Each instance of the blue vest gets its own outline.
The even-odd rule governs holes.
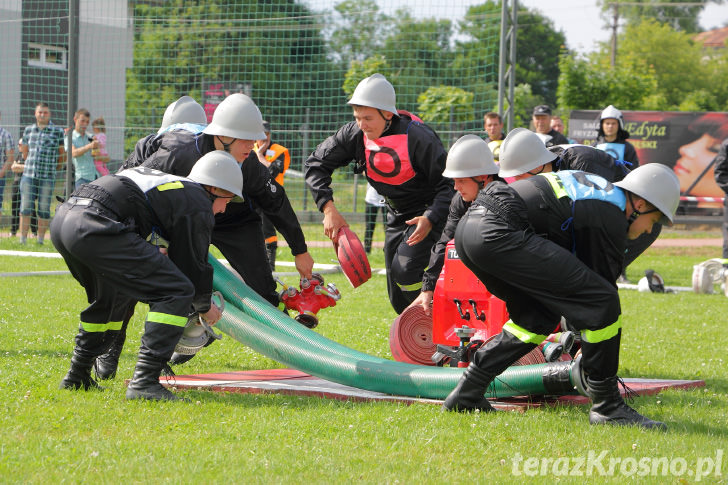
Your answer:
[[[619,143],[605,142],[605,143],[596,144],[596,148],[606,152],[614,158],[619,161],[624,161],[625,149],[625,143]]]
[[[572,201],[583,200],[599,200],[611,203],[622,210],[626,208],[626,197],[624,193],[621,189],[605,179],[597,175],[581,171],[565,170],[555,172],[543,173],[536,176],[544,176],[549,182],[558,199],[567,195]]]
[[[202,124],[186,123],[177,123],[168,126],[158,131],[157,136],[158,137],[170,131],[181,130],[188,131],[196,135],[200,133],[205,129],[207,125]]]

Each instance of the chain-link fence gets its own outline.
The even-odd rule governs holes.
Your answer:
[[[113,173],[138,139],[158,129],[166,105],[183,95],[190,95],[206,108],[208,120],[218,103],[233,91],[251,95],[271,125],[273,141],[289,148],[293,164],[284,184],[295,207],[303,213],[316,210],[299,175],[304,161],[316,145],[353,117],[346,101],[359,80],[376,71],[387,75],[397,90],[397,107],[417,114],[438,131],[446,147],[464,132],[481,132],[483,114],[496,108],[500,8],[494,1],[468,7],[467,0],[443,0],[408,2],[293,0],[237,1],[0,0],[0,124],[12,138],[2,152],[21,160],[18,139],[30,148],[24,165],[6,166],[1,232],[5,235],[18,229],[12,217],[20,208],[20,198],[14,206],[13,198],[21,193],[42,202],[50,184],[52,195],[63,195],[67,167],[71,167],[73,179],[87,179],[103,171],[103,163]],[[37,103],[46,102],[54,130],[73,130],[72,114],[80,107],[89,110],[89,125],[75,134],[76,163],[61,164],[60,149],[65,146],[35,116]],[[337,205],[345,211],[363,212],[364,181],[360,176],[356,185],[352,172],[336,173]],[[105,136],[105,153],[82,149],[95,137]],[[22,173],[28,180],[20,191]],[[68,15],[78,5],[78,16]],[[100,117],[104,125],[91,126]],[[79,36],[72,36],[76,23]]]

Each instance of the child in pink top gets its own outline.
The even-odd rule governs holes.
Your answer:
[[[94,132],[94,136],[93,138],[99,142],[99,148],[92,150],[92,155],[94,159],[94,163],[99,176],[107,175],[110,173],[107,167],[107,163],[109,162],[110,158],[106,149],[106,144],[105,123],[104,119],[101,117],[92,121],[92,127]]]

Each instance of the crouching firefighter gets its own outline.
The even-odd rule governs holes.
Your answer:
[[[213,271],[207,260],[215,214],[224,212],[231,197],[242,195],[243,179],[239,165],[231,155],[223,151],[214,151],[200,158],[186,178],[140,167],[105,176],[76,190],[68,200],[59,207],[51,224],[52,242],[64,259],[71,273],[86,290],[89,306],[82,311],[69,371],[60,384],[61,389],[101,389],[90,375],[94,360],[106,351],[118,334],[131,300],[146,302],[149,307],[135,371],[126,391],[126,399],[175,400],[180,399],[162,386],[158,380],[181,337],[191,309],[212,325],[222,317],[220,309],[211,303]],[[169,242],[167,255],[146,240],[156,233]]]
[[[624,402],[619,391],[617,374],[621,333],[619,294],[616,285],[627,241],[649,232],[657,222],[671,224],[679,202],[679,183],[672,169],[654,162],[635,169],[621,181],[613,184],[594,174],[568,170],[537,175],[508,184],[492,182],[481,192],[458,226],[455,237],[457,251],[463,262],[486,286],[490,292],[505,301],[511,320],[504,325],[502,332],[476,352],[471,363],[443,405],[446,410],[493,410],[483,395],[491,382],[509,366],[542,342],[563,316],[581,333],[582,359],[589,395],[593,403],[589,416],[591,424],[635,425],[647,428],[664,428],[665,424],[645,418]]]

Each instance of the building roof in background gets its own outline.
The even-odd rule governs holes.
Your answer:
[[[728,38],[728,27],[724,27],[703,32],[693,37],[694,42],[702,43],[705,48],[724,48],[726,45],[726,41]]]

